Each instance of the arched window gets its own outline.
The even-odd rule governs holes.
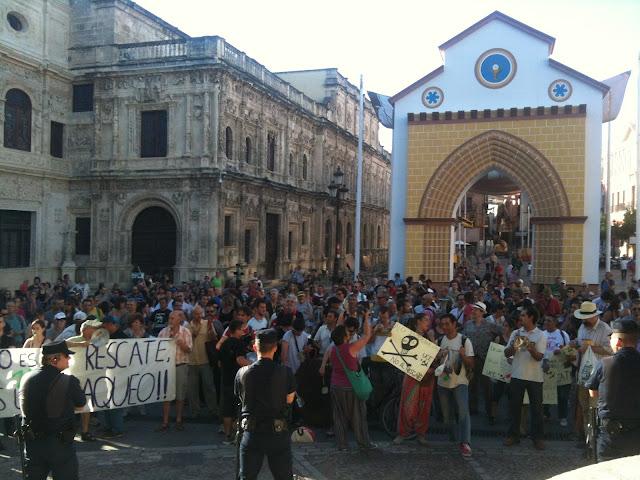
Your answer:
[[[275,135],[270,133],[267,137],[267,169],[272,172],[275,171],[276,140]]]
[[[245,142],[245,162],[249,164],[251,163],[252,151],[252,142],[250,137],[246,137]]]
[[[353,237],[352,226],[350,222],[348,222],[346,228],[346,241],[345,250],[347,254],[352,253],[353,249]]]
[[[225,134],[225,152],[228,159],[232,159],[233,153],[233,133],[231,127],[226,127]]]
[[[294,168],[294,157],[293,153],[290,153],[289,156],[289,162],[288,171],[290,176],[293,176]]]
[[[381,248],[382,240],[381,231],[381,227],[379,224],[377,227],[377,235],[376,244],[376,248],[380,249]]]
[[[4,135],[4,147],[26,151],[31,151],[31,125],[32,105],[29,96],[23,91],[16,89],[11,89],[6,93],[5,100]]]
[[[327,220],[325,224],[324,253],[324,257],[327,258],[331,257],[332,230],[331,220]]]
[[[306,154],[303,154],[302,163],[302,176],[303,180],[307,180],[308,170],[308,162]]]

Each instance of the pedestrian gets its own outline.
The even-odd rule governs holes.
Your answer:
[[[330,361],[332,366],[331,377],[331,387],[330,391],[333,411],[334,430],[339,451],[344,451],[348,450],[347,441],[347,432],[350,424],[353,430],[356,440],[361,449],[368,449],[376,447],[370,440],[368,431],[366,402],[357,397],[347,376],[346,369],[357,371],[361,368],[358,361],[358,354],[367,344],[371,338],[371,326],[369,322],[369,311],[365,311],[363,315],[363,336],[353,343],[349,343],[349,336],[345,325],[337,325],[330,334],[334,345],[330,352]]]
[[[290,368],[295,375],[298,369],[305,358],[305,354],[309,351],[308,344],[311,337],[305,330],[305,320],[300,318],[295,318],[293,321],[292,329],[287,331],[282,338],[281,347],[281,355],[282,363]]]
[[[55,480],[78,480],[78,462],[73,442],[75,434],[74,419],[75,409],[86,405],[86,398],[79,381],[75,376],[61,373],[69,367],[69,358],[74,352],[68,349],[65,341],[51,343],[43,346],[41,367],[33,373],[29,373],[22,381],[20,389],[20,406],[23,419],[22,430],[26,449],[25,474],[28,479],[45,479],[50,472]]]
[[[553,357],[557,357],[562,354],[561,349],[569,345],[570,341],[569,335],[565,332],[558,328],[558,317],[546,316],[544,319],[544,333],[546,338],[547,344],[543,366],[545,369],[545,364]],[[568,400],[571,387],[571,384],[557,385],[558,414],[560,427],[568,427]],[[550,418],[550,409],[548,405],[544,405],[544,414],[546,418]]]
[[[295,398],[295,379],[290,369],[273,361],[278,342],[278,333],[273,329],[263,329],[257,333],[255,343],[258,360],[252,365],[241,368],[236,374],[234,382],[234,392],[241,400],[241,420],[242,436],[240,440],[239,476],[241,480],[257,480],[265,455],[274,480],[293,480],[293,475],[290,431],[286,414]],[[231,343],[226,341],[225,347]]]
[[[469,382],[467,372],[472,371],[474,364],[474,351],[472,342],[457,331],[457,320],[452,314],[445,314],[440,317],[440,326],[444,333],[439,345],[447,354],[442,374],[438,376],[438,393],[443,414],[446,423],[449,427],[454,438],[458,443],[461,454],[469,458],[472,454],[470,443],[471,429],[471,420],[469,410],[468,388]]]
[[[168,318],[168,325],[159,332],[158,338],[171,338],[175,340],[176,358],[176,388],[175,392],[176,414],[176,430],[184,430],[183,415],[184,401],[187,395],[188,385],[188,365],[193,345],[192,333],[181,324],[185,319],[184,313],[180,311],[175,311],[170,314]],[[163,413],[162,424],[157,431],[166,432],[169,428],[169,415],[171,402],[163,402]]]
[[[217,415],[216,393],[214,385],[213,372],[209,364],[209,360],[205,346],[207,342],[217,342],[217,337],[213,328],[208,322],[203,320],[204,312],[200,305],[196,305],[192,310],[192,317],[188,327],[192,336],[192,351],[190,357],[188,370],[188,399],[192,417],[198,417],[201,411],[200,406],[200,394],[201,388],[204,395],[205,404],[210,415]]]
[[[629,260],[625,257],[620,260],[620,261],[621,281],[626,282]]]
[[[435,385],[434,368],[429,368],[422,380],[419,381],[406,374],[404,376],[398,416],[398,434],[394,440],[393,444],[400,444],[414,431],[418,441],[422,446],[427,446],[426,435],[428,430],[430,413]],[[419,335],[425,338],[431,327],[431,317],[424,315],[418,315],[408,322],[408,327]]]
[[[543,435],[543,384],[544,378],[542,366],[542,360],[546,351],[547,341],[545,336],[541,330],[537,328],[539,313],[534,306],[528,305],[523,308],[520,315],[522,323],[521,327],[512,333],[504,353],[507,358],[513,357],[510,387],[510,406],[511,420],[504,446],[512,446],[519,443],[521,415],[525,390],[530,400],[531,422],[531,434],[536,450],[544,450]]]
[[[597,410],[600,421],[599,433],[597,437],[597,455],[599,461],[640,454],[640,412],[637,407],[637,402],[640,397],[640,353],[636,350],[639,334],[638,324],[632,320],[621,320],[613,322],[610,346],[615,354],[602,360],[587,383],[591,396],[597,398]]]

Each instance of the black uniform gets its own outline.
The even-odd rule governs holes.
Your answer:
[[[287,395],[295,391],[295,381],[293,373],[288,367],[277,364],[271,360],[262,358],[252,365],[239,369],[235,381],[235,392],[240,398],[242,403],[241,422],[243,433],[240,445],[240,480],[255,480],[260,471],[265,454],[274,480],[293,480],[290,432],[287,424],[288,408],[286,400]]]
[[[63,374],[55,366],[47,365],[41,367],[36,373],[27,377],[20,387],[21,404],[24,424],[28,428],[25,434],[26,454],[26,477],[31,480],[44,480],[51,471],[54,480],[73,480],[78,478],[78,464],[73,441],[75,432],[74,425],[75,407],[83,407],[87,401],[76,377]]]
[[[598,460],[607,460],[627,456],[640,454],[640,409],[638,409],[638,400],[640,396],[640,352],[630,347],[624,347],[613,356],[603,358],[586,385],[590,390],[598,390],[598,403],[597,407],[600,424],[597,442]]]

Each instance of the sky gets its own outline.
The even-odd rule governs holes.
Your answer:
[[[613,126],[615,143],[616,132],[622,132],[629,122],[635,123],[637,118],[638,58],[640,51],[640,0],[454,0],[436,1],[325,0],[314,2],[287,0],[254,0],[232,1],[196,0],[137,0],[138,4],[192,36],[219,35],[273,72],[335,67],[354,84],[358,85],[360,74],[364,76],[365,89],[388,95],[393,95],[442,64],[439,45],[495,10],[499,11],[556,38],[553,58],[597,80],[602,80],[627,70],[633,70],[620,116]],[[381,143],[391,150],[391,133],[381,127]]]

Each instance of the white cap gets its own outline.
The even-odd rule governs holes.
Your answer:
[[[476,308],[480,310],[484,313],[487,313],[486,303],[479,301],[472,304],[473,308]]]
[[[58,320],[62,320],[62,319],[66,320],[66,314],[63,312],[59,312],[55,314],[54,319]]]
[[[87,316],[87,314],[82,311],[79,311],[75,313],[73,319],[75,321],[82,321],[86,320]]]

